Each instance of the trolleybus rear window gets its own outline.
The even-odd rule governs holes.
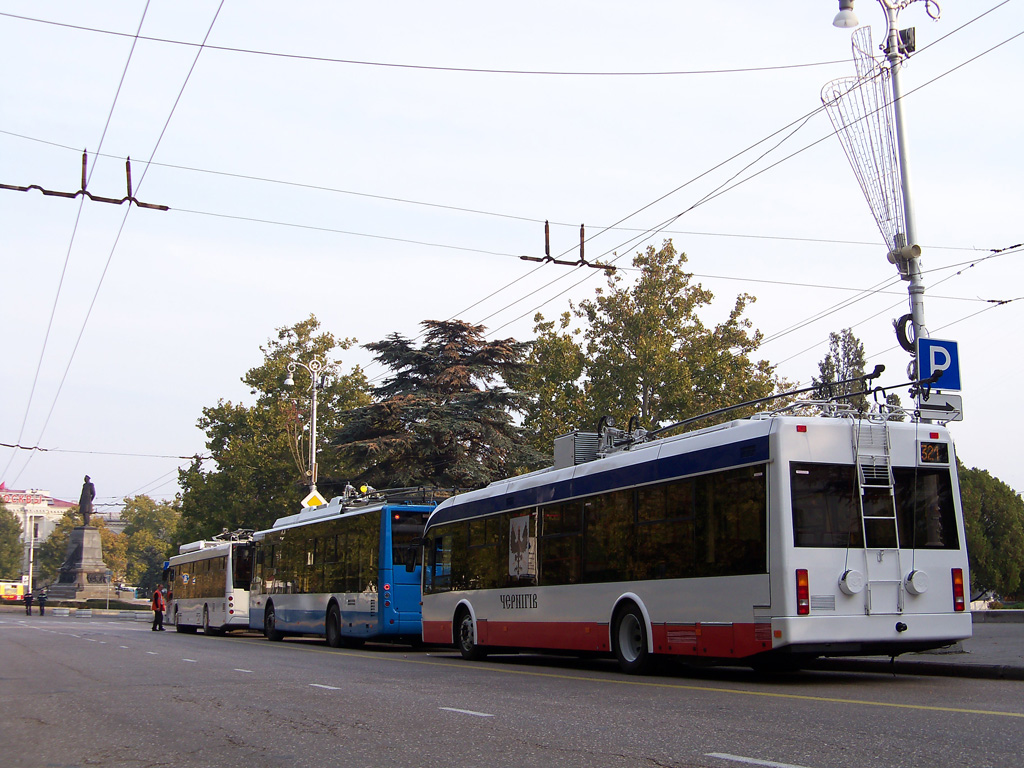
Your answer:
[[[957,549],[959,545],[949,468],[893,467],[894,488],[891,497],[887,486],[866,486],[863,498],[863,524],[856,467],[849,465],[795,463],[791,463],[791,495],[795,546],[802,547],[860,548],[865,546],[864,533],[867,529],[869,547],[894,547],[898,544],[900,548]],[[896,528],[883,519],[896,517]]]

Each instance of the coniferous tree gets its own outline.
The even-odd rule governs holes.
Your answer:
[[[504,383],[522,368],[526,346],[512,339],[486,341],[483,327],[459,321],[425,321],[421,347],[396,332],[381,341],[365,345],[392,374],[374,392],[374,403],[348,412],[333,440],[343,458],[358,469],[351,480],[357,483],[368,483],[376,487],[429,485],[447,487],[477,487],[536,463],[539,458],[525,443],[512,415],[524,409],[523,397],[507,388]]]

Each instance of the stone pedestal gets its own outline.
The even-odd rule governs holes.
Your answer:
[[[73,529],[69,539],[66,559],[60,570],[58,583],[49,587],[49,598],[55,600],[85,600],[94,598],[101,599],[107,597],[109,588],[107,582],[107,567],[102,558],[102,544],[99,529],[91,526],[80,526]]]

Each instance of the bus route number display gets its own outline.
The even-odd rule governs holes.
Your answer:
[[[922,442],[920,449],[920,458],[922,463],[927,464],[949,464],[948,444],[939,442]]]

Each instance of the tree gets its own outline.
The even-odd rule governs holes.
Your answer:
[[[816,396],[823,400],[838,398],[850,403],[860,412],[866,412],[870,407],[865,394],[851,395],[865,390],[865,384],[858,382],[839,384],[865,375],[866,359],[862,342],[852,333],[852,329],[847,328],[838,333],[832,331],[829,336],[829,351],[825,358],[818,363],[819,376],[812,379],[812,384],[818,388]],[[886,404],[898,409],[901,404],[899,394],[889,392],[886,396]],[[903,421],[903,415],[896,415],[893,420]]]
[[[633,265],[641,274],[628,286],[620,273],[609,275],[607,285],[572,309],[576,317],[584,322],[577,342],[566,332],[569,322],[563,315],[560,335],[538,315],[538,355],[554,345],[566,363],[545,367],[537,364],[533,370],[529,426],[542,429],[545,442],[554,430],[541,418],[545,410],[558,404],[557,391],[565,386],[578,416],[588,414],[593,425],[602,414],[614,415],[624,426],[633,415],[648,429],[737,403],[766,396],[779,387],[769,363],[750,359],[763,338],[743,315],[754,297],[741,293],[725,321],[711,328],[705,325],[698,313],[713,300],[713,293],[692,282],[692,274],[685,272],[686,255],[676,251],[670,239],[658,251],[652,246],[634,257]],[[568,425],[550,416],[560,430]],[[577,344],[575,353],[568,347]]]
[[[483,337],[484,327],[459,321],[423,321],[424,341],[419,348],[398,333],[366,346],[393,375],[374,391],[374,403],[346,413],[346,422],[332,438],[341,455],[357,470],[352,480],[378,486],[433,485],[451,487],[476,487],[535,463],[540,459],[524,442],[512,415],[524,411],[524,398],[503,385],[522,367],[526,346],[512,339],[488,341]]]
[[[20,538],[22,531],[20,521],[0,502],[0,579],[13,580],[20,578],[23,554],[23,549]]]
[[[197,540],[220,532],[224,528],[266,528],[277,518],[295,512],[307,491],[306,458],[308,452],[310,403],[308,374],[302,369],[296,370],[294,391],[284,386],[289,361],[296,360],[307,363],[315,357],[323,362],[326,381],[318,390],[318,430],[321,437],[340,427],[342,412],[369,402],[367,381],[360,367],[342,375],[337,351],[349,349],[355,340],[318,331],[320,324],[312,314],[307,320],[279,329],[276,337],[260,348],[265,362],[249,371],[243,379],[257,398],[253,406],[220,401],[216,406],[205,408],[197,425],[206,432],[210,458],[196,457],[188,468],[179,472],[179,482],[182,487],[180,541]],[[320,481],[325,488],[340,487],[349,469],[339,466],[322,437],[318,445],[327,448],[318,463],[327,469]]]
[[[1024,502],[1013,489],[987,472],[976,468],[968,469],[958,463],[961,495],[967,539],[972,594],[975,598],[989,591],[1001,596],[1011,595],[1019,588],[1024,570]]]
[[[126,523],[122,536],[125,543],[126,563],[125,582],[142,588],[148,594],[161,582],[163,562],[176,552],[173,545],[178,529],[181,515],[180,502],[160,503],[145,495],[125,498],[121,518]]]
[[[583,378],[586,362],[584,353],[568,330],[571,320],[570,312],[566,312],[559,318],[557,330],[554,321],[545,321],[540,313],[535,316],[535,340],[530,343],[526,363],[521,370],[507,372],[507,382],[512,389],[519,392],[526,400],[522,427],[532,446],[542,454],[549,455],[552,451],[554,438],[585,426],[593,427],[594,417],[587,398],[587,390]]]

